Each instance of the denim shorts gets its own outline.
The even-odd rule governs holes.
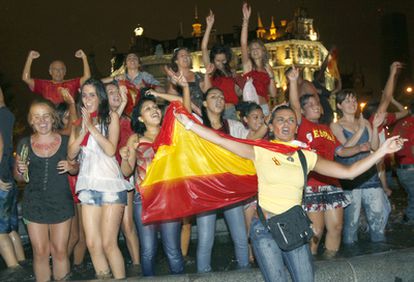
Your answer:
[[[78,197],[81,203],[81,204],[100,206],[107,204],[118,204],[127,205],[127,191],[113,192],[101,192],[93,190],[83,190],[79,192]]]
[[[8,191],[0,190],[0,234],[9,233],[13,231],[17,231],[18,227],[17,197],[18,191],[17,187],[14,187]]]

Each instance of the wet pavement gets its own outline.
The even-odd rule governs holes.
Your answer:
[[[393,185],[394,190],[391,199],[392,211],[386,231],[387,241],[383,243],[370,243],[367,225],[363,223],[360,227],[359,234],[360,241],[354,245],[348,246],[342,246],[337,256],[339,258],[346,258],[369,254],[414,247],[414,225],[408,225],[403,223],[403,211],[406,205],[406,194],[399,186]],[[212,267],[214,271],[226,271],[236,269],[237,264],[235,261],[233,247],[230,239],[227,234],[221,233],[222,235],[216,237],[212,257]],[[32,255],[30,245],[26,239],[25,252],[28,259],[26,263],[19,269],[6,269],[3,259],[0,259],[0,281],[35,281],[32,270]],[[88,280],[95,278],[92,263],[87,255],[84,264],[80,267],[72,270],[71,280]],[[140,268],[132,265],[129,258],[124,241],[120,239],[120,246],[126,260],[127,264],[126,272],[128,277],[139,277],[141,272]],[[192,240],[190,245],[189,256],[186,260],[185,273],[195,273],[196,269],[195,260],[196,240]],[[157,258],[157,275],[163,275],[168,274],[168,267],[166,259],[162,252],[162,248],[159,248],[159,254]],[[316,256],[315,260],[321,260],[322,258]],[[323,245],[319,246],[322,250]]]

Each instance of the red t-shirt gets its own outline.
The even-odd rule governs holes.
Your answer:
[[[212,84],[213,86],[218,88],[222,90],[223,91],[225,103],[236,104],[238,103],[238,97],[235,90],[235,82],[233,78],[231,77],[219,76],[214,78],[213,77]]]
[[[126,86],[126,87],[128,91],[127,94],[127,104],[124,110],[124,114],[128,115],[126,116],[131,116],[134,106],[136,105],[140,98],[140,92],[138,88],[131,82],[127,80],[119,80],[118,82],[121,87],[121,85]],[[145,85],[145,81],[143,81],[144,83]]]
[[[258,95],[264,97],[268,102],[269,100],[269,93],[268,88],[271,82],[270,80],[269,73],[265,72],[253,70],[243,75],[246,78],[251,77],[253,80],[253,84],[255,88]]]
[[[40,95],[44,98],[51,101],[55,104],[58,104],[64,102],[63,98],[58,89],[61,88],[67,88],[71,96],[75,98],[76,94],[79,90],[80,86],[80,78],[76,78],[74,79],[68,80],[61,82],[56,83],[50,80],[34,79],[34,87],[33,92]]]
[[[130,136],[134,133],[131,127],[131,121],[128,117],[122,116],[120,118],[120,133],[119,140],[115,156],[119,164],[121,164],[122,160],[120,155],[119,153],[119,149],[125,146]]]
[[[414,146],[414,116],[410,116],[401,120],[396,124],[392,133],[392,136],[399,135],[403,138],[409,139],[404,144],[403,148],[399,151],[395,153],[395,159],[398,164],[414,164],[414,157],[411,151],[411,147]]]
[[[335,149],[341,145],[334,135],[331,130],[327,125],[314,123],[308,120],[304,117],[302,117],[301,123],[298,129],[297,139],[309,145],[309,147],[319,155],[325,158],[325,159],[333,161],[335,154]],[[318,186],[330,185],[340,187],[340,183],[337,179],[321,175],[315,172],[311,172],[308,176],[308,185],[313,187]]]

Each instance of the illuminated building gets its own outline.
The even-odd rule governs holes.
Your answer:
[[[280,26],[276,26],[272,16],[270,28],[266,30],[258,13],[257,29],[249,31],[249,38],[259,38],[264,42],[270,56],[269,63],[273,67],[275,76],[275,81],[277,88],[282,89],[286,88],[286,80],[284,74],[285,70],[293,64],[302,69],[304,78],[311,81],[313,78],[313,73],[320,68],[323,61],[328,54],[328,51],[318,39],[319,37],[313,25],[313,19],[308,16],[306,9],[301,7],[296,10],[294,14],[294,18],[289,22],[285,20],[280,20]],[[151,54],[155,53],[155,45],[162,49],[162,55],[149,55],[147,50],[137,50],[135,45],[131,46],[131,50],[134,50],[141,55],[141,59],[143,67],[161,81],[165,81],[165,75],[162,69],[163,65],[169,64],[172,56],[172,52],[174,48],[184,46],[192,50],[193,71],[205,72],[200,49],[200,42],[202,35],[202,26],[198,19],[197,8],[195,10],[195,20],[192,26],[191,37],[184,37],[181,26],[179,35],[176,39],[170,40],[159,41],[151,39],[145,39],[152,42],[153,47],[149,48],[152,52]],[[209,42],[218,42],[231,47],[234,55],[232,65],[239,72],[241,72],[241,66],[240,35],[241,27],[235,26],[232,33],[216,35],[214,32]],[[325,81],[328,89],[334,89],[334,79],[327,71],[325,74]]]

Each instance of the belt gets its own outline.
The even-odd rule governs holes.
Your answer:
[[[399,167],[401,169],[407,169],[414,168],[414,164],[400,164]]]

